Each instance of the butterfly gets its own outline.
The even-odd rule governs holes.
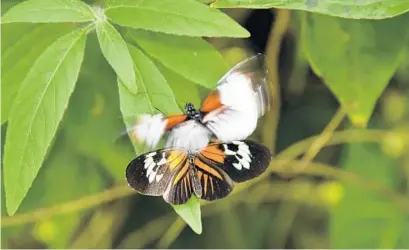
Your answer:
[[[268,110],[270,105],[268,83],[268,73],[264,66],[265,56],[258,54],[239,63],[231,69],[218,81],[216,90],[210,92],[198,111],[191,102],[185,105],[185,113],[181,114],[171,115],[167,117],[161,114],[150,115],[146,114],[139,116],[137,121],[131,130],[130,136],[138,142],[142,142],[154,149],[162,136],[188,121],[193,121],[207,128],[211,135],[222,141],[226,141],[240,140],[244,139],[253,133],[257,125],[258,118],[262,116]],[[176,147],[181,144],[176,144],[168,143],[168,146]],[[169,140],[173,142],[176,140]]]
[[[194,195],[208,201],[211,201],[225,197],[230,194],[234,187],[234,183],[240,183],[255,178],[264,172],[271,161],[272,155],[269,149],[263,145],[250,140],[240,140],[227,143],[219,142],[212,142],[198,151],[194,152],[176,148],[165,148],[145,153],[137,157],[130,162],[126,169],[126,178],[129,185],[141,194],[153,196],[162,196],[166,202],[176,205],[185,203]]]

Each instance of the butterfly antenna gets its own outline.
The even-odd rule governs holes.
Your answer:
[[[153,108],[158,111],[163,115],[166,117],[165,113],[163,112],[159,109],[155,107]]]

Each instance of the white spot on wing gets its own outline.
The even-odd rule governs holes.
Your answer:
[[[152,183],[155,178],[155,173],[154,175],[153,173],[149,175],[149,180],[148,178],[150,184],[151,183]]]
[[[241,170],[242,169],[242,165],[239,163],[233,163],[233,165],[236,169]]]
[[[156,182],[158,182],[162,179],[163,175],[164,174],[159,174],[161,175],[156,175]]]
[[[224,149],[224,153],[227,155],[236,155],[236,152],[232,151],[229,149],[228,148],[227,144],[223,144]]]
[[[153,169],[156,165],[153,161],[147,168],[147,170],[146,175],[149,176],[153,170]]]
[[[238,145],[238,152],[228,151],[235,153],[230,155],[235,155],[235,156],[238,161],[238,163],[233,163],[233,165],[236,169],[240,170],[243,169],[241,168],[250,169],[251,155],[249,148],[250,147],[243,142],[239,141],[234,141],[231,143]],[[227,146],[224,148],[227,149]]]
[[[156,152],[150,152],[152,153],[148,153],[146,156],[146,158],[151,158],[156,155]]]

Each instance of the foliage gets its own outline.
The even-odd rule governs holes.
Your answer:
[[[260,1],[228,0],[205,1],[137,0],[80,1],[75,0],[2,1],[1,85],[2,161],[2,243],[11,248],[37,247],[43,244],[51,248],[124,247],[146,247],[159,238],[157,247],[197,247],[196,239],[208,247],[260,248],[287,247],[287,235],[292,235],[291,247],[377,248],[407,248],[408,218],[409,104],[408,46],[409,36],[408,16],[409,3],[400,0],[377,1],[290,1],[264,0]],[[194,197],[186,205],[174,206],[174,210],[197,234],[203,233],[199,238],[183,231],[184,223],[178,219],[171,225],[175,212],[162,216],[168,207],[160,198],[138,197],[132,206],[125,198],[106,205],[99,204],[135,193],[124,182],[124,169],[130,160],[146,149],[117,135],[133,125],[136,114],[162,112],[166,114],[179,113],[187,101],[199,105],[203,95],[216,86],[217,81],[233,64],[251,53],[235,38],[247,38],[252,34],[225,13],[215,8],[277,8],[274,13],[288,13],[284,9],[292,9],[292,25],[281,27],[296,38],[296,56],[284,49],[274,52],[270,47],[289,43],[282,37],[270,37],[266,50],[269,61],[278,60],[280,51],[289,62],[278,61],[280,69],[268,65],[273,84],[281,86],[283,107],[278,131],[273,131],[267,118],[252,137],[264,141],[273,141],[279,150],[270,167],[273,176],[266,174],[246,184],[238,185],[230,197],[216,202],[200,204]],[[329,231],[328,237],[316,239],[311,235],[311,215],[322,216],[323,211],[329,212],[330,228],[318,227]],[[340,154],[339,168],[327,166],[338,163],[336,159],[340,149],[322,149],[326,145],[346,143]],[[352,129],[336,132],[345,113]],[[339,111],[324,130],[337,106],[332,94],[340,105]],[[291,181],[281,183],[278,174],[290,175]],[[226,10],[237,19],[246,18],[234,11]],[[307,75],[308,66],[318,78],[313,79]],[[271,112],[278,112],[280,107],[276,102]],[[315,81],[321,81],[319,90],[313,87]],[[273,25],[285,25],[279,18]],[[301,140],[322,132],[321,136]],[[311,176],[321,176],[319,182]],[[307,209],[314,205],[314,212]]]

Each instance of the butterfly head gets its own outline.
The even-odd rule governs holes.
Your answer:
[[[187,103],[185,106],[185,112],[188,118],[189,119],[193,120],[200,121],[201,117],[201,115],[200,111],[195,109],[194,105],[191,103]]]

